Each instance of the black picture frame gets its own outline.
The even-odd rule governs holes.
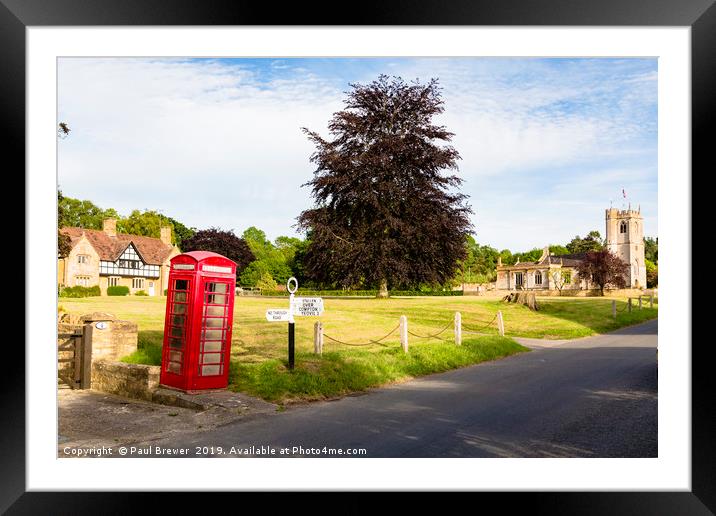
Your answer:
[[[0,99],[5,165],[12,155],[16,169],[25,168],[25,31],[28,26],[186,25],[374,25],[629,26],[682,26],[691,28],[692,114],[692,170],[716,171],[710,137],[716,118],[716,7],[713,0],[482,0],[362,1],[347,13],[336,2],[280,3],[216,0],[209,3],[189,0],[93,0],[0,0],[0,60],[1,64]],[[707,355],[710,341],[705,339],[702,346],[692,346],[692,488],[691,492],[527,493],[483,494],[499,503],[501,512],[524,505],[532,512],[583,514],[710,514],[716,511],[716,420],[712,395],[716,390]],[[84,514],[129,513],[147,496],[139,493],[49,493],[25,492],[25,355],[20,346],[6,346],[3,358],[14,366],[3,368],[5,383],[1,392],[4,425],[0,431],[0,511],[10,514]],[[189,507],[190,496],[162,496],[163,511]],[[364,501],[354,493],[342,506],[342,512],[358,512]],[[273,494],[271,512],[296,502]],[[691,341],[677,344],[691,347]]]

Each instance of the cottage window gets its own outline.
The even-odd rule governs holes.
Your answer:
[[[521,287],[523,284],[523,273],[519,272],[515,273],[515,284],[517,287]]]
[[[542,275],[541,271],[536,271],[534,277],[534,281],[536,285],[542,285]]]
[[[77,255],[77,263],[82,264],[88,264],[90,261],[90,256],[88,255]]]
[[[110,277],[108,280],[108,285],[111,287],[118,286],[120,278],[118,277]]]
[[[144,288],[144,278],[133,278],[132,281],[132,288],[136,289],[140,289]]]
[[[90,278],[89,276],[75,276],[75,285],[78,286],[88,287],[89,286]]]

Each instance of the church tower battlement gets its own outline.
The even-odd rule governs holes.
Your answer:
[[[644,242],[643,219],[639,209],[633,210],[630,205],[625,211],[612,208],[606,210],[606,246],[608,250],[630,265],[626,286],[634,288],[646,288],[645,247]]]

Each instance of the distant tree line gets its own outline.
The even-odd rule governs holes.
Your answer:
[[[304,239],[282,235],[271,241],[261,229],[250,227],[237,236],[233,231],[212,227],[200,230],[186,225],[176,219],[152,210],[134,210],[125,218],[112,208],[104,209],[87,200],[80,200],[64,196],[58,191],[58,227],[72,226],[93,229],[102,229],[103,220],[107,218],[117,218],[117,230],[121,233],[136,234],[158,238],[160,226],[168,225],[172,227],[172,240],[184,252],[195,250],[207,250],[220,253],[238,263],[237,280],[241,286],[258,287],[271,290],[285,284],[289,277],[295,276],[301,286],[324,289],[343,288],[340,284],[327,281],[312,276],[306,266],[306,257],[311,241],[311,233]],[[499,250],[487,245],[480,244],[473,235],[467,235],[464,245],[465,258],[458,261],[457,273],[442,284],[420,284],[417,289],[451,288],[462,283],[486,283],[495,281],[498,258],[505,265],[538,260],[542,253],[540,248],[514,253],[507,249]],[[550,251],[554,256],[600,250],[605,247],[599,231],[591,231],[584,238],[576,236],[565,245],[549,245]],[[645,249],[648,287],[656,286],[658,280],[658,238],[645,237]],[[58,238],[59,256],[66,256],[69,251],[69,240]],[[367,287],[358,281],[356,288]]]

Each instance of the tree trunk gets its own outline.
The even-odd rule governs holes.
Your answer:
[[[377,295],[378,298],[387,298],[389,297],[389,293],[387,285],[387,280],[383,279],[381,282],[379,291]]]

